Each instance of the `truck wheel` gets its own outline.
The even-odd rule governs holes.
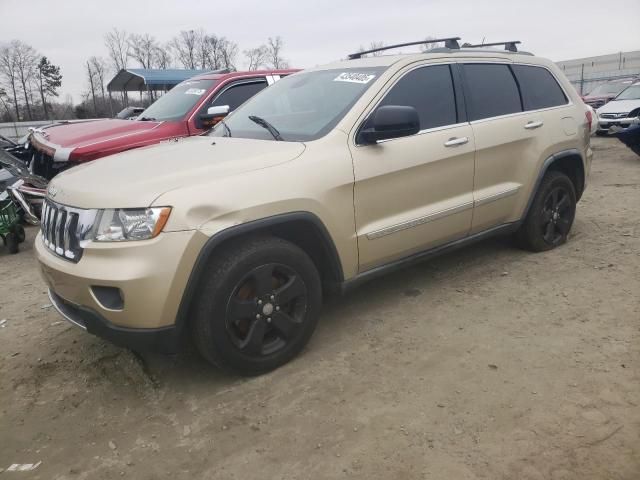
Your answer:
[[[310,338],[316,326],[322,301],[320,276],[313,262],[305,252],[295,245],[282,239],[271,237],[262,237],[237,242],[224,248],[214,256],[207,267],[205,275],[195,300],[191,327],[195,344],[202,355],[214,365],[244,375],[256,375],[270,371],[286,363],[300,352]]]
[[[567,238],[575,217],[576,207],[576,195],[574,186],[569,177],[559,171],[551,171],[546,174],[539,187],[524,222],[516,233],[516,240],[521,247],[535,252],[550,250],[566,242]]]
[[[15,254],[19,252],[19,245],[18,238],[14,233],[10,232],[6,234],[5,238],[5,242],[7,247],[10,254]]]

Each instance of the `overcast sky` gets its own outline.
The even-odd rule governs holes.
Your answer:
[[[372,41],[395,43],[419,40],[427,36],[461,36],[463,41],[480,42],[486,36],[486,42],[517,39],[523,42],[521,48],[556,61],[640,49],[640,0],[616,0],[610,3],[599,0],[362,0],[290,0],[172,0],[108,0],[0,0],[0,43],[19,39],[29,44],[62,68],[64,94],[70,93],[77,102],[81,92],[86,89],[84,62],[92,55],[108,57],[102,36],[114,27],[136,33],[149,33],[164,43],[181,30],[200,29],[234,40],[242,50],[260,45],[270,36],[281,35],[285,43],[284,55],[293,67],[308,67],[336,60]],[[244,59],[238,55],[238,68],[244,67]]]

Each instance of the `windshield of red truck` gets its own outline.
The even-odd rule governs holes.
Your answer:
[[[138,116],[138,121],[173,121],[182,120],[187,113],[205,96],[216,80],[188,80],[181,83],[162,96]]]

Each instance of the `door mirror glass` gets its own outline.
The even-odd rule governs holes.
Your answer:
[[[201,113],[198,117],[199,124],[198,127],[204,129],[208,129],[213,127],[229,113],[229,105],[221,105],[219,106],[215,106],[209,107],[205,113]]]
[[[415,108],[410,106],[386,105],[378,108],[374,113],[372,121],[366,123],[370,126],[360,132],[358,142],[364,144],[373,144],[380,140],[409,136],[416,134],[420,131],[420,122],[418,113]]]

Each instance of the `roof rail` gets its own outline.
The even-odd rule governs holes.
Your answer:
[[[348,59],[356,59],[360,58],[364,55],[381,51],[409,46],[443,42],[445,42],[445,47],[451,49],[460,49],[458,41],[461,37],[447,37],[449,38],[434,39],[391,45],[354,53],[348,55]]]
[[[521,41],[508,41],[504,42],[499,42],[479,44],[474,44],[474,45],[467,43],[463,44],[461,48],[477,48],[495,46],[504,45],[504,49],[508,51],[514,52],[518,52],[516,45],[521,43]]]

